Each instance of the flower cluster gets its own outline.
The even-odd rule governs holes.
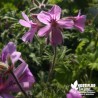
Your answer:
[[[25,20],[21,19],[20,18],[19,22],[21,25],[29,28],[29,31],[24,34],[22,38],[23,41],[26,42],[32,42],[32,40],[34,36],[35,33],[38,32],[38,36],[40,37],[44,37],[42,36],[46,37],[47,41],[48,44],[49,42],[52,46],[56,46],[62,43],[63,41],[63,37],[62,32],[63,28],[67,29],[71,29],[75,28],[81,32],[85,31],[84,30],[85,23],[86,19],[86,16],[85,15],[81,15],[81,14],[80,10],[79,13],[77,16],[73,17],[72,16],[70,17],[61,18],[60,20],[61,14],[61,9],[58,5],[54,5],[50,10],[46,12],[47,11],[42,11],[38,14],[37,14],[36,18],[37,16],[37,20],[40,22],[36,22],[36,23],[31,20],[29,20],[28,16],[23,12],[22,11],[22,15],[24,19]],[[42,25],[40,26],[39,24],[41,23]]]

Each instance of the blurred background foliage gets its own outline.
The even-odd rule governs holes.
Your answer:
[[[66,94],[69,90],[70,88],[70,84],[74,82],[76,79],[80,83],[87,83],[96,84],[96,88],[94,88],[95,94],[92,98],[98,98],[98,0],[44,0],[44,2],[41,0],[1,0],[0,3],[0,51],[2,51],[2,48],[10,41],[14,41],[17,45],[17,49],[22,52],[22,56],[26,61],[29,65],[30,70],[31,70],[34,75],[36,80],[36,84],[33,87],[31,92],[32,96],[32,98],[65,98]],[[24,11],[32,20],[32,14],[34,14],[38,13],[42,10],[48,10],[53,4],[55,4],[59,5],[62,9],[62,16],[76,16],[79,10],[81,10],[82,14],[88,15],[87,16],[86,25],[84,33],[81,33],[76,30],[64,30],[63,33],[64,40],[63,44],[57,47],[57,49],[56,66],[54,70],[54,74],[52,76],[52,80],[47,82],[48,73],[50,68],[53,57],[53,50],[51,46],[50,45],[46,45],[45,40],[44,38],[38,38],[36,33],[35,37],[32,43],[24,43],[21,39],[22,35],[27,31],[27,28],[22,27],[18,22],[21,17],[22,19],[21,12]],[[22,98],[20,93],[16,95],[16,98]],[[93,96],[86,96],[83,98],[90,98]]]

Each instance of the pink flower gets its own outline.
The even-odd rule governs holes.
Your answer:
[[[68,19],[72,19],[74,22],[74,28],[75,28],[81,32],[84,32],[85,23],[86,21],[86,15],[81,15],[81,14],[80,10],[78,14],[76,17],[68,17]]]
[[[69,98],[82,98],[81,94],[80,93],[80,92],[75,89],[71,89],[67,95],[66,97]]]
[[[34,77],[30,71],[27,64],[24,62],[23,62],[15,69],[13,70],[15,71],[13,71],[19,82],[24,90],[28,90],[31,89],[31,88],[35,81]],[[12,95],[13,92],[19,92],[20,90],[20,89],[13,78],[11,74],[9,74],[6,78],[5,74],[4,76],[0,76],[0,98],[14,98]]]
[[[13,42],[9,42],[3,49],[1,55],[1,61],[5,63],[7,63],[10,56],[11,61],[13,64],[20,59],[21,53],[16,50],[16,46]]]
[[[55,46],[62,43],[63,39],[62,34],[61,32],[62,28],[71,29],[73,26],[73,21],[70,19],[65,19],[67,20],[60,19],[61,12],[61,8],[59,6],[55,5],[50,9],[51,10],[47,12],[43,11],[40,12],[37,17],[39,20],[41,22],[46,25],[47,26],[45,26],[38,31],[38,35],[41,37],[43,37],[43,36],[47,37],[47,41],[48,39],[50,43],[54,46]]]
[[[32,20],[29,20],[28,16],[23,12],[22,11],[22,15],[24,19],[25,20],[21,19],[20,18],[19,22],[22,26],[30,28],[29,29],[29,31],[24,34],[22,38],[23,41],[26,42],[32,42],[32,40],[34,36],[35,32],[37,32],[38,26],[37,24],[32,22]]]
[[[74,22],[74,27],[80,31],[81,32],[85,31],[84,30],[86,18],[86,15],[81,15],[81,14],[80,10],[77,17],[74,17],[75,21]]]

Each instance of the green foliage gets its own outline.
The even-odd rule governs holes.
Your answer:
[[[64,0],[50,0],[48,1],[52,4],[56,4],[62,2]]]

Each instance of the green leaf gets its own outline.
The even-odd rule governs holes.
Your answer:
[[[30,56],[33,60],[35,62],[39,65],[40,63],[38,57],[35,57],[37,56],[33,53],[31,53]]]
[[[81,53],[83,49],[83,48],[86,44],[87,42],[88,44],[88,39],[83,39],[79,44],[76,49],[76,53]]]

